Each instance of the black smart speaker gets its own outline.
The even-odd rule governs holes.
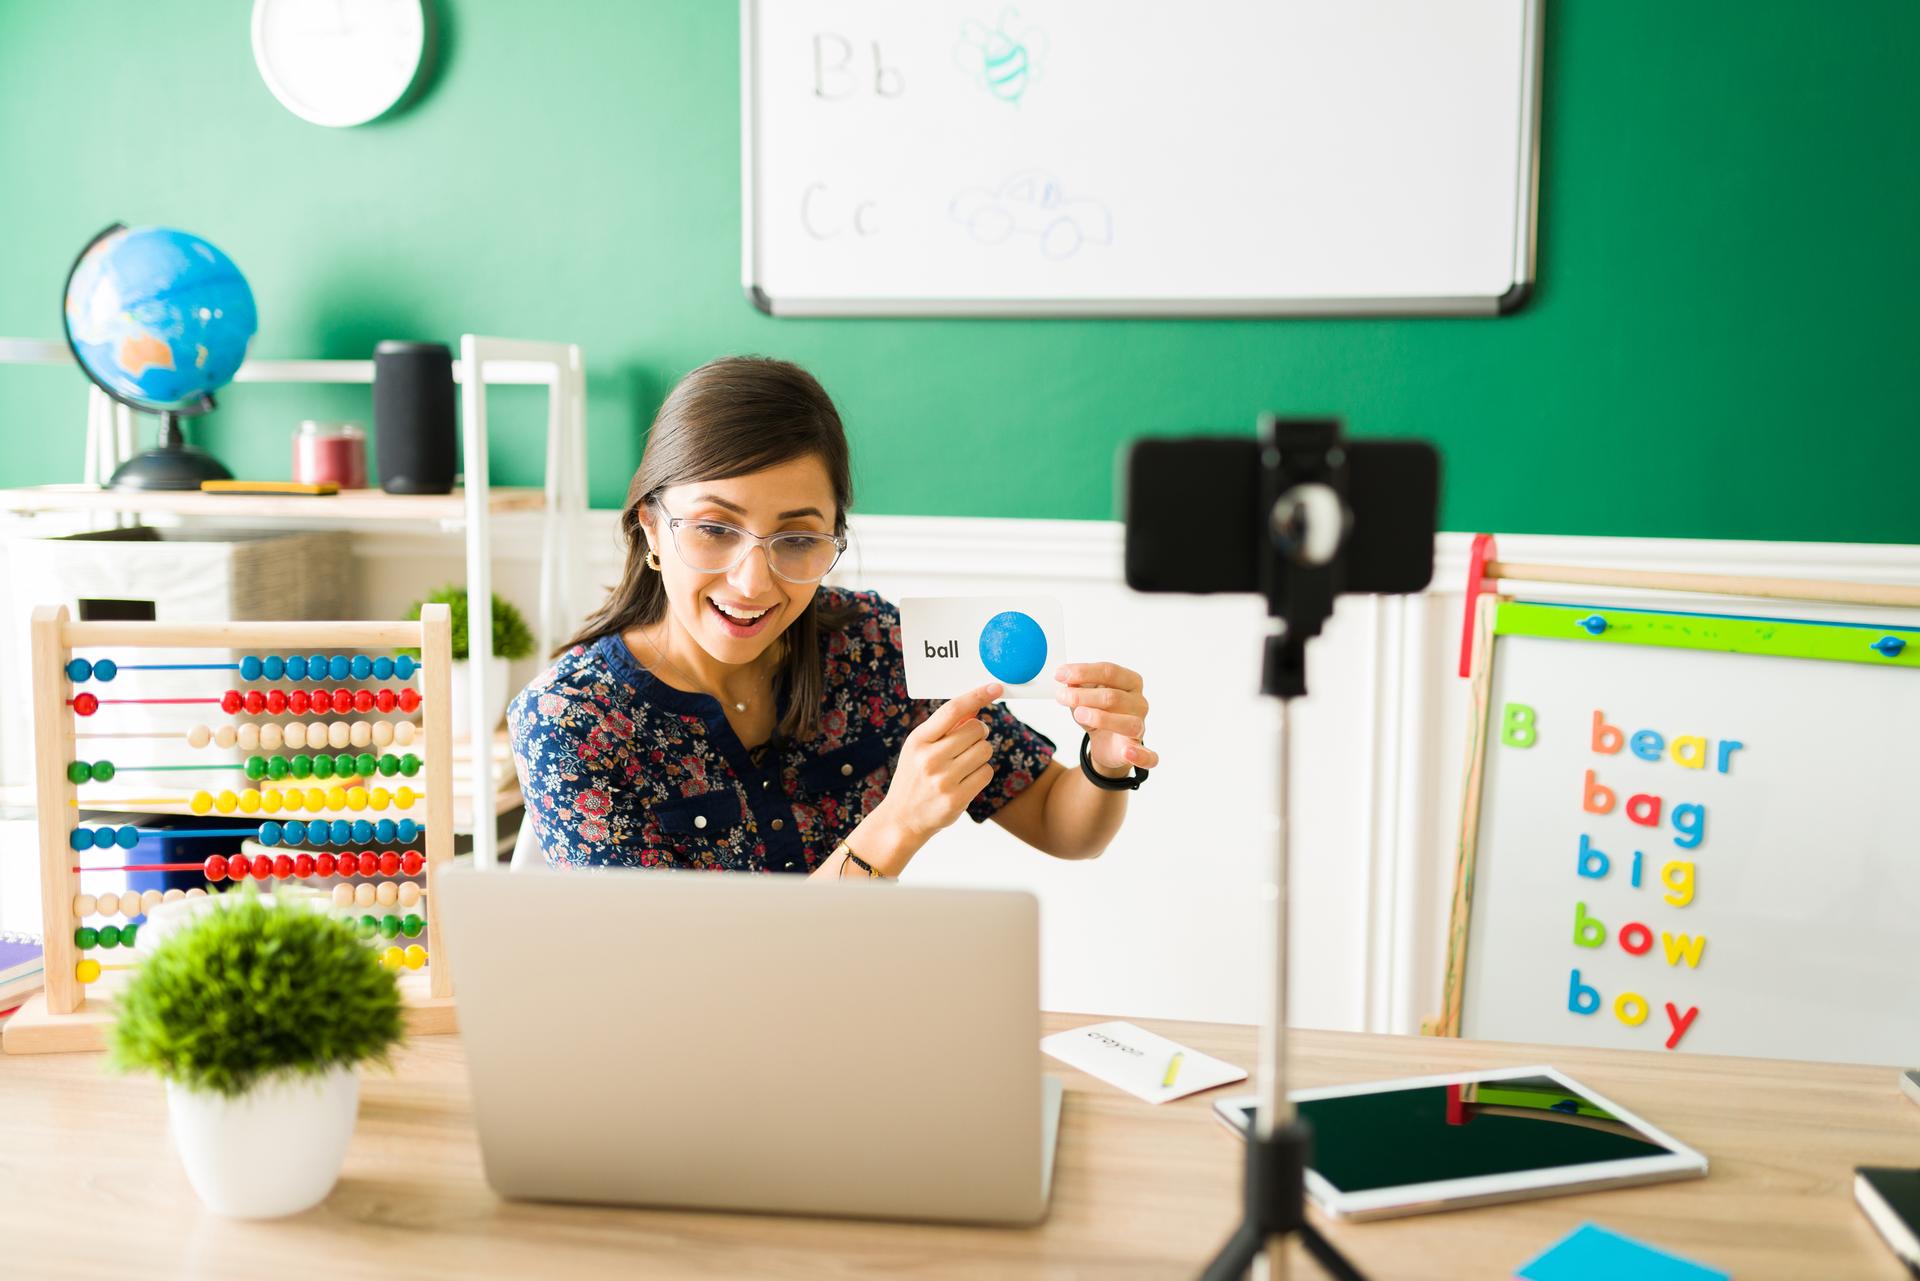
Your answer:
[[[373,407],[376,468],[382,490],[396,494],[443,494],[452,491],[456,470],[455,401],[451,351],[445,344],[386,340],[379,343],[374,354]]]

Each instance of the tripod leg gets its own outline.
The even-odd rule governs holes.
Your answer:
[[[1252,1221],[1244,1221],[1201,1275],[1203,1281],[1243,1281],[1264,1244],[1264,1236]]]
[[[1309,1223],[1303,1223],[1298,1230],[1304,1247],[1335,1281],[1366,1281],[1365,1276]]]

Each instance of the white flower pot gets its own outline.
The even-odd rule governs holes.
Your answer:
[[[451,714],[452,735],[457,740],[464,740],[471,732],[471,693],[474,668],[468,660],[454,660],[450,667],[452,703]],[[506,659],[496,656],[487,660],[485,702],[488,731],[497,727],[504,717],[509,699],[508,676],[509,665]]]
[[[194,1191],[211,1212],[232,1218],[266,1218],[297,1214],[323,1201],[337,1180],[357,1117],[358,1077],[352,1069],[338,1067],[320,1076],[280,1075],[263,1081],[237,1099],[167,1083],[167,1095],[174,1142]]]

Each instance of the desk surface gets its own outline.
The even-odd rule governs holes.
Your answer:
[[[397,1074],[364,1077],[359,1123],[340,1183],[323,1205],[296,1218],[260,1223],[222,1221],[201,1211],[167,1144],[163,1090],[153,1079],[107,1077],[92,1054],[0,1058],[0,1271],[24,1277],[325,1276],[331,1281],[394,1277],[1193,1277],[1236,1219],[1241,1148],[1208,1111],[1218,1090],[1155,1108],[1048,1059],[1068,1085],[1051,1214],[1037,1229],[1001,1230],[501,1202],[483,1183],[459,1039],[421,1038],[397,1058]],[[1364,1224],[1331,1224],[1328,1234],[1375,1278],[1501,1278],[1581,1222],[1595,1221],[1752,1280],[1767,1277],[1903,1278],[1906,1274],[1851,1201],[1853,1165],[1920,1164],[1920,1111],[1899,1092],[1893,1070],[1304,1031],[1291,1036],[1294,1084],[1301,1087],[1470,1068],[1552,1063],[1708,1154],[1707,1179]],[[1233,1062],[1251,1064],[1255,1032],[1247,1027],[1140,1020],[1158,1031]],[[1048,1014],[1048,1032],[1098,1019]]]

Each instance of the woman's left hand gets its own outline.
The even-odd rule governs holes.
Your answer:
[[[1159,755],[1142,745],[1148,708],[1141,675],[1114,663],[1063,664],[1053,675],[1057,683],[1056,700],[1071,709],[1075,721],[1090,734],[1090,756],[1093,766],[1103,773],[1119,778],[1136,766],[1147,770],[1159,766]]]

